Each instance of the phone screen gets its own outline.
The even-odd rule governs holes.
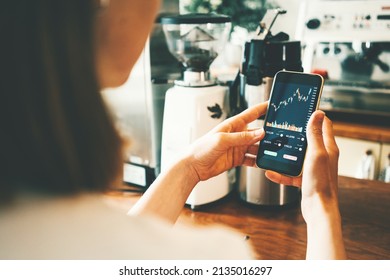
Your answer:
[[[274,80],[266,116],[264,122],[265,137],[261,140],[257,157],[257,164],[260,168],[272,170],[281,173],[292,176],[297,176],[301,174],[307,145],[306,136],[306,130],[307,124],[312,113],[317,109],[323,85],[323,78],[318,75],[294,72],[282,71],[276,74]]]

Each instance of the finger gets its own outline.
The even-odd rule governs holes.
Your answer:
[[[267,109],[268,103],[269,102],[264,102],[251,107],[237,115],[226,120],[214,128],[212,131],[217,132],[235,132],[240,131],[246,128],[247,125],[252,122],[259,118],[260,116],[264,115]]]
[[[260,129],[262,129],[262,127],[251,127],[246,130],[251,131],[252,131]]]
[[[302,177],[290,177],[273,171],[267,170],[265,173],[266,177],[270,180],[278,184],[300,187],[302,184]]]
[[[309,147],[308,152],[313,151],[325,151],[325,147],[323,139],[323,128],[322,130],[325,113],[321,111],[315,111],[310,118],[308,123],[307,130],[307,137],[308,145]]]
[[[331,165],[333,169],[333,172],[331,173],[332,177],[337,177],[338,173],[338,165],[339,151],[333,132],[333,126],[331,121],[326,117],[325,117],[323,125],[324,141],[325,147],[328,153]],[[333,178],[334,180],[337,178]]]
[[[265,134],[263,129],[259,129],[257,130],[249,131],[245,131],[229,133],[222,133],[222,136],[221,136],[219,141],[221,146],[229,147],[250,146],[258,142],[263,138]]]
[[[241,119],[247,124],[248,124],[257,119],[261,116],[265,114],[267,110],[268,104],[268,102],[263,102],[251,107],[237,115],[236,117]]]
[[[256,167],[256,158],[252,157],[244,157],[242,164],[244,166],[252,167]]]
[[[323,136],[325,148],[327,149],[328,153],[333,155],[334,156],[338,156],[338,147],[334,136],[333,129],[333,125],[331,121],[331,120],[326,117],[325,117],[323,125],[323,130],[324,138]]]
[[[247,154],[253,155],[256,156],[258,152],[259,146],[259,145],[257,142],[256,144],[250,145],[247,150]]]

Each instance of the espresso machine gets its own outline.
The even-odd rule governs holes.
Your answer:
[[[298,18],[301,22],[297,24],[296,38],[302,41],[303,49],[303,65],[306,72],[313,72],[323,75],[325,81],[320,105],[320,109],[326,112],[327,116],[332,119],[350,123],[362,124],[366,126],[375,126],[390,127],[390,1],[373,0],[375,1],[307,1],[302,4]],[[346,137],[335,137],[340,151],[339,164],[339,174],[345,176],[369,179],[376,179],[381,168],[381,157],[384,165],[387,155],[383,145],[373,146],[378,142],[360,141]]]
[[[241,90],[241,99],[245,100],[247,107],[269,100],[274,75],[281,70],[287,70],[299,72],[303,71],[301,63],[301,46],[299,41],[289,41],[289,37],[286,33],[281,32],[273,36],[271,33],[271,28],[278,16],[286,13],[286,11],[279,9],[272,9],[267,11],[264,17],[261,21],[255,37],[245,44],[245,48],[242,68],[240,76]],[[241,167],[239,170],[240,175],[239,186],[239,195],[242,200],[254,206],[269,207],[282,207],[296,205],[300,197],[300,190],[295,187],[275,183],[266,178],[264,170],[253,167]],[[248,125],[248,128],[256,128],[265,126],[261,118]]]
[[[216,80],[210,76],[209,67],[227,42],[231,27],[231,20],[228,16],[213,14],[182,14],[180,15],[168,15],[161,18],[161,22],[165,35],[169,51],[183,65],[183,76],[175,81],[174,85],[166,92],[163,122],[161,154],[161,166],[162,170],[168,167],[180,153],[198,138],[202,136],[224,120],[228,113],[228,88],[217,84]],[[217,176],[201,182],[194,188],[186,202],[193,210],[225,197],[232,190],[228,178],[228,171]]]

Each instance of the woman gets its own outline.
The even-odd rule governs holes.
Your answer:
[[[99,194],[109,187],[121,182],[122,157],[126,143],[116,131],[99,93],[101,88],[118,86],[126,80],[144,45],[159,6],[159,1],[125,0],[98,1],[94,0],[21,0],[2,2],[0,13],[0,32],[2,40],[0,47],[0,92],[2,101],[0,107],[2,135],[0,139],[0,199],[0,259],[226,259],[252,258],[251,249],[240,236],[225,229],[170,228],[169,223],[175,222],[190,192],[197,183],[238,165],[254,166],[254,158],[245,154],[257,154],[256,144],[263,136],[263,130],[246,131],[246,125],[265,113],[266,104],[260,104],[224,122],[200,139],[165,172],[161,174],[131,211],[131,217],[115,212],[103,203]],[[268,171],[269,179],[302,187],[302,212],[308,228],[307,258],[345,258],[337,196],[337,169],[338,151],[333,136],[331,124],[322,112],[315,112],[308,125],[308,151],[303,176],[298,178],[290,178]]]

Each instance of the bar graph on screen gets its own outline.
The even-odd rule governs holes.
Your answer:
[[[268,122],[265,124],[269,127],[271,127],[275,128],[288,130],[290,131],[301,132],[303,131],[303,127],[297,127],[297,126],[293,124],[289,124],[288,122],[278,123],[274,121],[275,122]]]

